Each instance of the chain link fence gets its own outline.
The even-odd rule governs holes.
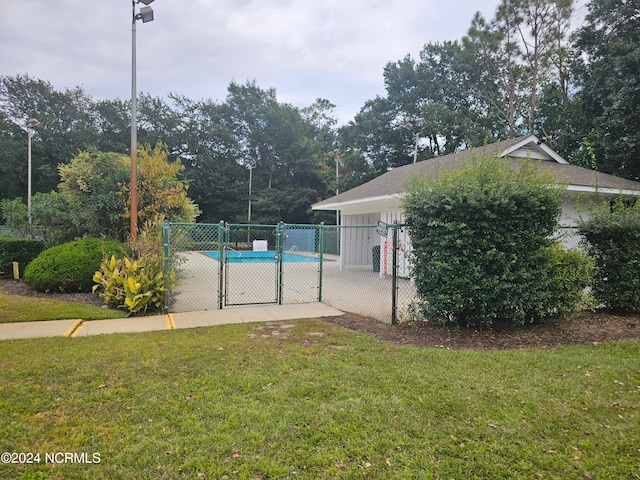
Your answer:
[[[579,233],[578,227],[573,226],[569,226],[561,225],[555,235],[555,239],[560,241],[566,248],[573,249],[579,249],[584,248],[583,241],[583,237]]]
[[[201,311],[221,308],[219,291],[222,286],[223,274],[221,264],[206,254],[210,252],[219,252],[224,245],[224,224],[190,224],[165,222],[163,226],[163,237],[165,264],[165,272],[173,268],[176,273],[177,283],[175,290],[166,295],[168,309],[175,312],[196,311]]]
[[[348,226],[292,224],[264,225],[230,224],[183,224],[166,222],[163,229],[166,271],[174,267],[178,281],[175,290],[168,295],[168,310],[175,312],[198,311],[245,305],[323,302],[343,311],[370,317],[392,324],[407,319],[417,295],[410,274],[410,258],[411,244],[407,226],[398,224],[385,224]],[[575,227],[561,227],[556,238],[569,248],[581,248],[581,239]]]
[[[380,223],[376,225],[336,226],[326,227],[331,232],[337,232],[330,237],[337,238],[340,245],[340,255],[336,256],[334,262],[326,264],[323,272],[322,293],[322,301],[343,311],[375,318],[386,323],[395,323],[405,318],[415,297],[415,288],[409,277],[408,239],[407,230],[403,225]]]
[[[183,224],[166,222],[163,229],[167,270],[174,268],[178,282],[175,290],[168,295],[168,309],[174,312],[198,311],[245,305],[323,302],[344,311],[372,317],[388,323],[401,319],[415,293],[408,277],[408,260],[405,255],[406,245],[400,239],[407,238],[404,227],[384,224],[351,227],[291,224],[265,225],[230,224]]]

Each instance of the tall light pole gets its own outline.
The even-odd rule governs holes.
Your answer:
[[[425,119],[421,117],[420,118],[416,118],[414,122],[408,122],[406,125],[407,128],[412,131],[412,132],[415,137],[415,141],[413,157],[413,163],[415,164],[417,160],[417,151],[420,133],[424,130]]]
[[[136,73],[136,21],[141,19],[144,24],[153,20],[153,9],[147,5],[155,0],[132,0],[132,71],[131,94],[131,145],[130,152],[131,156],[130,201],[131,206],[130,229],[131,242],[137,240],[138,226],[138,202],[137,179],[137,96]],[[141,8],[139,13],[136,13],[136,4],[142,3],[148,6]]]
[[[248,199],[249,197],[248,206],[248,222],[250,225],[251,221],[251,207],[252,185],[252,170],[256,167],[252,164],[248,164],[249,174],[249,178]]]
[[[28,221],[31,225],[32,219],[31,197],[32,185],[32,150],[31,146],[34,129],[42,125],[41,122],[34,118],[29,118],[26,123],[26,128],[28,135],[28,190],[27,194],[28,214]]]
[[[250,162],[247,164],[249,171],[249,177],[248,200],[248,222],[247,243],[250,244],[250,228],[251,220],[252,202],[251,204],[252,198],[252,171],[255,166],[255,162]]]
[[[334,158],[336,165],[336,187],[335,192],[336,196],[339,195],[339,189],[337,185],[337,184],[339,177],[339,159],[341,155],[340,151],[337,148],[329,153],[330,156]],[[340,211],[336,209],[336,225],[337,227],[340,223]]]

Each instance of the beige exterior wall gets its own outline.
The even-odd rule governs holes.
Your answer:
[[[372,252],[373,246],[378,244],[380,236],[376,234],[375,228],[350,228],[366,225],[376,225],[380,219],[380,212],[356,214],[345,214],[343,210],[341,217],[341,225],[342,225],[340,241],[341,245],[340,268],[351,267],[363,267],[372,265]]]

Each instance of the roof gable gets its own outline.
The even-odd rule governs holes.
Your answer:
[[[500,157],[522,158],[524,159],[529,158],[539,160],[550,160],[562,164],[568,164],[568,162],[540,140],[535,135],[531,135],[526,137],[522,137],[515,139],[516,143],[505,149],[500,155]]]

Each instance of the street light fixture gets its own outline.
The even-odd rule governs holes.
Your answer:
[[[28,135],[28,190],[27,194],[28,214],[28,221],[31,225],[32,219],[31,197],[32,185],[32,150],[31,146],[34,129],[39,127],[42,125],[41,122],[34,118],[29,118],[26,123],[26,128]]]
[[[136,19],[140,19],[143,23],[147,23],[148,22],[153,21],[153,11],[151,7],[146,6],[141,8],[139,13],[136,15]]]
[[[414,122],[408,122],[405,127],[412,131],[412,132],[415,137],[415,142],[413,158],[413,163],[415,164],[417,160],[417,151],[420,133],[424,130],[425,123],[425,119],[421,117],[414,119]]]
[[[131,165],[130,193],[131,213],[130,233],[131,241],[137,240],[138,226],[138,203],[137,180],[137,97],[136,74],[136,21],[141,19],[144,24],[153,20],[153,10],[148,5],[155,0],[132,0],[132,71],[131,94]],[[142,3],[147,6],[141,8],[139,13],[136,13],[136,4]]]

